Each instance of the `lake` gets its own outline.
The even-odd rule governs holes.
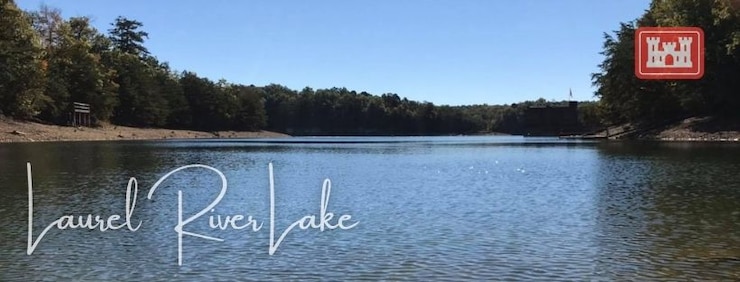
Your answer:
[[[328,137],[244,140],[189,140],[117,142],[0,143],[0,281],[205,281],[228,280],[521,280],[525,281],[638,280],[740,280],[740,143],[593,142],[510,136],[480,136],[472,137]],[[138,228],[101,231],[84,228],[50,229],[28,256],[28,205],[27,162],[31,162],[33,186],[33,240],[60,216],[120,215],[119,226],[126,216],[126,192],[130,177],[135,177],[138,184],[137,200],[129,218]],[[325,212],[334,213],[333,225],[341,215],[350,215],[354,227],[346,229],[292,229],[270,256],[270,203],[273,199],[276,236],[304,215],[321,215],[322,186],[328,177],[331,188]],[[260,229],[211,228],[210,221],[240,214],[262,224]],[[151,187],[170,171],[191,164],[204,164],[222,172],[228,183],[222,198],[213,209],[204,210],[223,191],[219,174],[204,167],[180,170],[164,180],[147,199]],[[204,214],[187,225],[187,231],[222,239],[217,241],[185,235],[178,253],[178,215],[188,218],[202,209]],[[274,198],[270,196],[270,163],[273,167]]]

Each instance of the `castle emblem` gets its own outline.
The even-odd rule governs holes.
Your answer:
[[[640,27],[635,31],[634,50],[634,70],[637,78],[651,80],[667,80],[700,79],[704,76],[705,58],[704,31],[699,27]]]
[[[678,37],[678,46],[676,46],[676,42],[662,42],[662,46],[660,37],[647,37],[646,42],[648,45],[648,50],[647,67],[686,68],[691,68],[693,65],[691,57],[691,46],[693,41],[693,37]],[[669,58],[672,59],[667,63]]]

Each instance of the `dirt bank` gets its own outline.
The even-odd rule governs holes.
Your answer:
[[[670,125],[666,127],[653,130],[638,135],[637,137],[643,139],[651,139],[673,141],[740,141],[740,121],[736,120],[724,119],[713,117],[692,117]]]
[[[49,125],[34,122],[20,121],[0,117],[0,143],[7,142],[28,142],[51,141],[87,141],[110,140],[150,140],[173,139],[210,138],[274,138],[291,137],[285,134],[266,131],[253,132],[243,131],[228,131],[210,132],[181,130],[137,128],[111,125],[104,125],[92,128]]]
[[[642,128],[628,124],[611,127],[609,129],[609,139],[627,139],[648,140],[671,141],[728,141],[735,142],[740,141],[740,120],[732,119],[724,119],[716,117],[708,116],[706,117],[693,117],[672,123],[652,128]],[[592,136],[605,136],[606,132],[602,131]]]

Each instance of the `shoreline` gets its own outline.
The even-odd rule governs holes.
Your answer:
[[[702,117],[692,117],[670,123],[657,127],[649,128],[641,127],[630,124],[623,124],[609,127],[607,131],[603,131],[590,135],[586,135],[580,136],[585,139],[624,140],[647,141],[670,142],[740,142],[740,120],[730,119],[724,119],[713,116],[704,116]]]
[[[52,142],[99,141],[143,141],[166,140],[213,139],[234,139],[283,138],[288,138],[292,136],[286,134],[268,131],[217,131],[211,132],[191,130],[185,130],[154,128],[139,128],[106,124],[96,127],[78,127],[51,125],[28,121],[14,120],[0,117],[0,143]]]
[[[214,132],[157,128],[141,128],[106,124],[96,127],[75,127],[43,124],[37,122],[16,120],[0,117],[0,143],[51,142],[102,141],[150,141],[175,140],[216,139],[216,140],[231,139],[289,138],[294,136],[282,133],[267,131],[214,131]],[[631,125],[627,124],[612,127],[608,130],[614,134],[608,138],[604,138],[604,132],[572,138],[579,139],[628,140],[667,142],[740,142],[740,122],[723,120],[712,117],[692,117],[660,128],[649,130],[631,130]],[[512,136],[509,134],[495,132],[461,135],[464,136]]]
[[[656,140],[674,142],[672,141],[685,142],[736,142],[740,141],[740,121],[731,119],[722,119],[712,116],[692,117],[671,124],[661,128],[650,130],[636,137],[639,139]]]

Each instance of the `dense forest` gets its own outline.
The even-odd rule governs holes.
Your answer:
[[[271,130],[297,135],[368,135],[465,134],[485,132],[523,133],[524,110],[529,106],[561,103],[542,99],[507,105],[448,106],[409,100],[394,93],[373,94],[340,88],[295,90],[276,84],[261,86],[234,84],[224,80],[214,81],[190,71],[175,71],[148,51],[145,45],[148,35],[141,22],[123,17],[115,18],[106,32],[96,31],[88,17],[64,18],[60,10],[43,5],[37,11],[23,11],[11,0],[0,0],[0,115],[47,123],[68,124],[72,102],[90,103],[94,122],[143,127],[207,130]],[[692,115],[715,114],[731,115],[740,113],[740,45],[740,18],[731,5],[732,0],[655,0],[639,20],[621,24],[615,35],[605,34],[602,69],[592,77],[600,101],[580,103],[579,111],[582,127],[593,129],[608,123],[636,122],[679,118]],[[633,42],[634,30],[640,26],[687,26],[702,26],[706,36],[706,71],[703,79],[694,81],[644,81],[634,76]]]
[[[604,34],[605,40],[603,53],[606,59],[599,65],[601,72],[592,75],[593,83],[597,88],[596,95],[600,98],[599,114],[606,122],[613,123],[633,122],[638,124],[668,122],[692,116],[719,116],[725,118],[737,118],[740,114],[740,1],[734,0],[654,0],[642,16],[634,21],[621,23],[618,30],[611,34]],[[639,80],[634,73],[634,46],[635,30],[640,27],[655,27],[695,26],[703,29],[705,36],[705,70],[703,78],[696,80]]]

